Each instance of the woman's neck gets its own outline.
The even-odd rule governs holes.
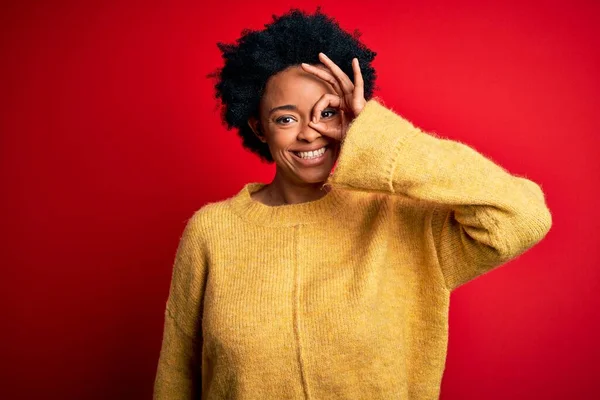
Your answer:
[[[276,206],[288,204],[296,204],[308,202],[320,199],[328,193],[331,187],[323,186],[323,182],[297,184],[281,178],[277,173],[272,182],[266,185],[260,190],[252,194],[252,198],[268,206]]]

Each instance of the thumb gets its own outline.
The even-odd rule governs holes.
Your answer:
[[[310,120],[309,125],[315,129],[321,134],[339,141],[343,134],[341,125],[333,126],[329,124],[322,122],[314,123]]]
[[[309,125],[314,129],[318,131],[323,134],[327,134],[328,130],[328,125],[325,123],[321,121],[317,122],[309,121]]]

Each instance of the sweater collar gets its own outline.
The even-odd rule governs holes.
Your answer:
[[[266,185],[266,183],[252,182],[246,184],[237,194],[230,199],[230,204],[234,212],[239,215],[242,219],[264,226],[289,226],[314,223],[328,219],[341,210],[346,202],[348,194],[345,191],[332,186],[329,192],[319,199],[307,202],[294,204],[287,204],[276,206],[268,206],[252,198],[250,195]]]

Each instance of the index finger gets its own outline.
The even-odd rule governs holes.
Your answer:
[[[327,93],[322,95],[313,108],[313,116],[312,120],[317,124],[320,120],[320,116],[322,111],[328,107],[339,108],[341,105],[341,100],[339,95]]]
[[[306,63],[302,63],[301,66],[308,72],[322,79],[331,85],[337,94],[341,95],[343,94],[343,92],[338,81],[331,73],[326,70]]]
[[[330,59],[323,53],[319,53],[319,56],[322,62],[327,66],[328,66],[334,75],[338,80],[346,93],[353,93],[354,86],[352,82],[348,76]]]

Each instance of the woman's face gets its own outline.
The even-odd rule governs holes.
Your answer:
[[[308,125],[313,115],[313,108],[322,95],[328,93],[336,94],[333,87],[325,81],[305,71],[299,66],[293,66],[273,76],[268,81],[260,105],[260,126],[256,126],[258,121],[253,118],[248,122],[255,132],[260,132],[259,138],[268,144],[272,156],[277,166],[278,174],[296,184],[317,183],[325,181],[328,177],[339,154],[340,142],[323,135]],[[338,108],[327,108],[322,111],[320,121],[334,126],[342,123]],[[316,155],[302,154],[297,153],[320,149]],[[320,155],[323,147],[326,148],[324,154]],[[321,64],[316,67],[327,69]]]

